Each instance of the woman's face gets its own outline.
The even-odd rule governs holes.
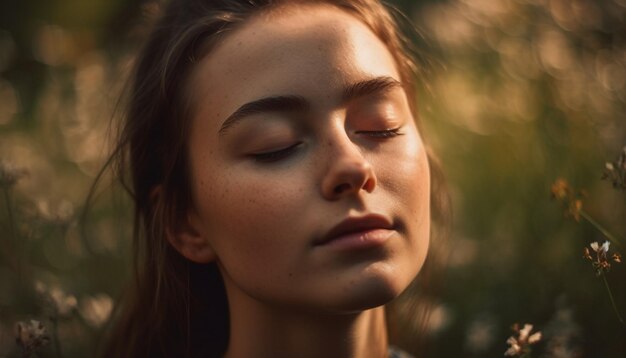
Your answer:
[[[223,275],[229,296],[237,295],[267,303],[330,312],[347,312],[383,305],[402,292],[418,273],[426,256],[429,240],[429,170],[425,149],[414,122],[396,65],[385,45],[359,20],[335,8],[326,6],[294,6],[252,19],[226,36],[193,70],[189,85],[194,108],[188,146],[191,169],[193,204],[189,216],[195,232],[211,250]]]

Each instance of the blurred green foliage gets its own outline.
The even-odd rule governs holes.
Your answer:
[[[583,247],[606,238],[583,217],[578,221],[550,196],[551,185],[561,177],[583,192],[583,210],[618,238],[610,247],[626,254],[626,193],[602,178],[606,162],[615,161],[626,143],[626,0],[485,0],[393,1],[413,21],[420,35],[414,37],[422,66],[418,102],[426,140],[440,158],[449,183],[454,209],[454,223],[445,254],[433,252],[430,259],[447,260],[444,291],[435,304],[428,325],[431,345],[427,357],[468,357],[503,356],[512,323],[533,323],[544,335],[533,351],[533,357],[626,357],[626,327],[617,320],[603,282],[583,255]],[[155,2],[58,0],[45,2],[1,0],[0,11],[0,356],[18,356],[13,327],[17,321],[40,320],[47,326],[51,342],[42,355],[84,356],[93,350],[113,304],[129,274],[129,201],[106,176],[86,219],[82,217],[86,196],[110,146],[109,124],[134,51],[145,34],[147,21],[156,11]],[[616,262],[606,277],[621,315],[626,314],[626,269]]]

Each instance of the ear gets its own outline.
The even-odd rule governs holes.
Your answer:
[[[162,186],[158,186],[153,189],[151,196],[152,201],[158,216],[155,220],[160,220],[164,226],[164,233],[169,243],[183,256],[189,260],[198,263],[209,263],[215,261],[216,255],[207,238],[202,235],[201,225],[201,221],[196,211],[192,208],[187,208],[185,214],[182,218],[176,217],[173,210],[168,209],[163,191]]]

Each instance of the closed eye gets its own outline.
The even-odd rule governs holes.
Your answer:
[[[303,143],[301,141],[287,147],[280,149],[268,152],[258,153],[249,154],[255,161],[265,163],[269,163],[279,161],[289,156],[295,152],[298,147]]]
[[[401,132],[400,131],[400,127],[397,128],[378,131],[357,131],[354,133],[359,134],[363,134],[373,138],[382,139],[392,138],[401,135],[405,134]]]

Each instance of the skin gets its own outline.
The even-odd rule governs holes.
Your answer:
[[[227,357],[351,357],[385,357],[387,338],[383,305],[399,295],[418,274],[428,250],[430,214],[429,209],[430,182],[426,153],[401,85],[345,100],[344,89],[356,83],[378,78],[400,80],[397,68],[386,46],[360,21],[339,9],[326,6],[298,5],[254,17],[227,35],[193,70],[188,87],[194,104],[188,150],[192,179],[193,207],[188,210],[188,222],[175,229],[169,240],[188,259],[198,262],[216,262],[223,276],[231,312],[231,333]],[[376,212],[392,221],[394,233],[384,244],[368,249],[342,250],[315,243],[345,218],[365,215]],[[271,96],[301,96],[308,108],[245,115],[225,130],[219,131],[224,121],[246,103]],[[399,135],[380,134],[397,127]],[[254,156],[266,152],[280,153],[262,157]]]

